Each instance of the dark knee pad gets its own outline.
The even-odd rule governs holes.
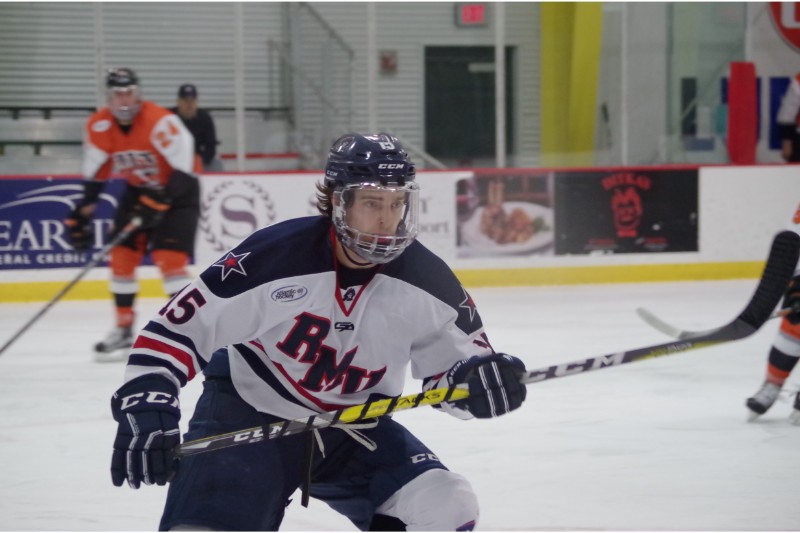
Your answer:
[[[375,514],[369,527],[368,531],[406,531],[406,524],[398,518],[386,515],[379,514]]]

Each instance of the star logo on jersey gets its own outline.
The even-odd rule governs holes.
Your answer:
[[[247,252],[237,255],[232,252],[228,252],[226,256],[212,265],[212,267],[216,267],[221,268],[221,278],[223,282],[232,271],[238,273],[247,277],[247,274],[242,263],[246,257],[251,253]]]
[[[462,290],[464,294],[464,300],[459,304],[459,308],[468,310],[471,324],[474,321],[474,317],[477,311],[474,301],[464,288],[462,286]]]

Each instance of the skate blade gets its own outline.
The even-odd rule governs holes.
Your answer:
[[[761,414],[753,412],[754,411],[749,411],[747,417],[747,422],[753,422],[758,419],[761,415]]]
[[[794,425],[800,426],[800,411],[796,410],[792,410],[794,411],[790,414],[789,419],[790,423]]]
[[[109,352],[99,352],[95,351],[94,356],[94,361],[100,363],[108,363],[125,362],[127,361],[130,348],[124,348]]]

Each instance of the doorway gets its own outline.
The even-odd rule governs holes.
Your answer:
[[[491,166],[495,156],[495,75],[494,46],[430,46],[425,48],[425,150],[438,159],[457,166]],[[515,47],[506,47],[505,53],[506,69],[506,140],[507,154],[513,153],[514,141],[513,111],[514,107],[513,88]]]

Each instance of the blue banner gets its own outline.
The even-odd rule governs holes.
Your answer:
[[[76,252],[71,245],[63,222],[83,196],[83,178],[46,177],[24,178],[0,179],[0,270],[80,267],[92,259],[92,251]],[[125,181],[116,179],[108,181],[101,195],[93,221],[95,232],[94,252],[102,249],[106,242],[119,199],[125,186]]]

